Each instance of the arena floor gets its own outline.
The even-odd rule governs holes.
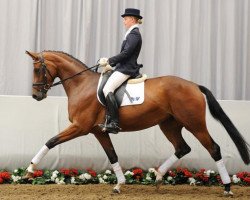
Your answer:
[[[116,194],[112,193],[113,185],[104,185],[102,184],[94,185],[28,185],[0,185],[0,200],[13,200],[17,199],[20,200],[24,199],[27,200],[38,200],[51,200],[55,199],[66,200],[77,200],[81,199],[90,200],[113,199],[117,199],[121,200],[126,199],[143,199],[148,200],[155,199],[159,200],[168,199],[174,200],[181,199],[186,200],[190,199],[194,200],[203,199],[209,200],[220,199],[223,197],[223,188],[214,186],[210,187],[196,186],[182,185],[170,186],[168,185],[162,186],[158,192],[156,191],[154,186],[134,185],[127,185],[123,186],[121,194]],[[235,199],[239,199],[250,200],[250,187],[233,186],[232,189],[235,195],[234,196]]]

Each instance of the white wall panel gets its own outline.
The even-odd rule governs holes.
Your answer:
[[[46,142],[52,137],[57,134],[70,124],[67,118],[67,98],[63,97],[49,97],[41,102],[37,102],[29,96],[0,96],[0,169],[7,169],[12,170],[18,167],[24,167],[28,165],[33,157]],[[140,167],[144,169],[158,166],[174,153],[174,148],[161,132],[158,126],[137,132],[123,133],[116,135],[110,135],[118,156],[120,164],[125,170],[134,167]],[[101,146],[93,135],[89,134],[57,146],[51,150],[41,162],[38,167],[42,169],[46,168],[53,169],[57,169],[63,167],[74,167],[82,169],[91,168],[100,171],[110,167],[109,162]],[[245,166],[228,134],[218,122],[211,118],[209,112],[207,112],[207,120],[208,128],[214,140],[220,145],[223,157],[230,174],[240,171],[250,170],[250,166]],[[187,167],[190,169],[198,169],[203,168],[216,170],[215,163],[208,153],[194,137],[188,132],[184,130],[183,133],[185,139],[192,149],[191,153],[182,158],[175,166]],[[248,142],[250,144],[250,128],[249,123],[250,101],[219,101],[222,107]]]

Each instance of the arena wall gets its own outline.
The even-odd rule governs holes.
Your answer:
[[[19,167],[26,167],[30,162],[33,157],[46,142],[52,137],[57,134],[69,125],[67,109],[67,97],[49,97],[41,102],[37,102],[29,96],[0,96],[0,169],[4,169],[13,170]],[[135,167],[140,167],[146,170],[151,167],[157,167],[175,152],[171,143],[165,137],[157,126],[142,131],[126,133],[121,133],[117,135],[110,135],[118,156],[121,166],[125,169],[129,169]],[[39,165],[38,168],[59,169],[63,167],[84,169],[89,168],[99,171],[110,168],[110,164],[101,146],[92,134],[89,134],[57,146],[49,152]],[[207,115],[207,125],[211,135],[216,142],[220,145],[223,157],[230,174],[233,174],[240,171],[250,171],[250,166],[245,166],[241,159],[237,150],[229,136],[223,127],[218,122],[213,119],[208,110]],[[187,131],[183,129],[183,136],[192,149],[191,153],[186,156],[176,163],[174,167],[187,167],[190,169],[198,169],[203,168],[216,170],[215,163],[208,153],[197,140]],[[224,110],[248,142],[250,144],[250,127],[249,125],[250,101],[219,101]]]

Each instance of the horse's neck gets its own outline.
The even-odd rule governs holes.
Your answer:
[[[61,57],[56,64],[57,68],[58,76],[63,83],[62,84],[68,97],[69,97],[77,92],[79,92],[80,88],[83,93],[85,88],[89,89],[88,85],[90,84],[95,85],[95,81],[98,77],[97,74],[91,71],[85,66],[84,66],[76,61],[70,59],[73,59],[71,58],[66,59],[65,57]],[[80,72],[82,71],[84,72],[80,74],[65,81],[62,81]],[[94,87],[93,90],[94,92]]]

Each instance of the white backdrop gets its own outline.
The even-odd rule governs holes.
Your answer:
[[[141,29],[143,40],[142,52],[139,60],[144,64],[143,72],[147,73],[149,77],[153,77],[165,75],[176,75],[206,86],[212,90],[215,96],[219,99],[250,100],[250,55],[250,0],[244,0],[112,0],[4,0],[0,0],[0,95],[31,95],[32,69],[32,63],[30,58],[24,54],[25,50],[37,51],[48,50],[60,50],[71,54],[90,66],[94,65],[99,58],[105,56],[112,56],[119,52],[124,32],[121,15],[126,7],[132,7],[139,8],[144,19]],[[65,95],[62,87],[58,86],[49,94],[63,96]]]
[[[48,140],[69,125],[67,109],[67,98],[63,97],[51,97],[44,100],[45,101],[38,102],[27,96],[20,97],[14,96],[0,96],[0,125],[1,129],[0,136],[0,169],[8,169],[13,170],[18,167],[27,167],[33,157]],[[111,135],[111,138],[123,169],[129,169],[135,167],[140,167],[146,170],[151,167],[157,167],[175,152],[171,143],[165,137],[158,127],[154,127],[139,132],[121,133],[117,135]],[[64,167],[84,169],[91,168],[98,171],[101,171],[111,167],[106,154],[97,140],[92,134],[90,134],[59,145],[52,149],[40,163],[39,168],[59,169]],[[235,146],[227,133],[221,125],[210,116],[209,112],[207,112],[207,123],[210,133],[213,138],[221,147],[221,152],[227,168],[231,174],[241,171],[250,171],[250,166],[244,165]],[[185,130],[183,130],[183,136],[191,148],[191,153],[187,155],[174,165],[191,169],[198,169],[203,168],[217,170],[215,163],[208,153],[197,140],[194,136]],[[250,101],[219,101],[222,107],[248,142],[250,144],[250,128],[249,123]]]

